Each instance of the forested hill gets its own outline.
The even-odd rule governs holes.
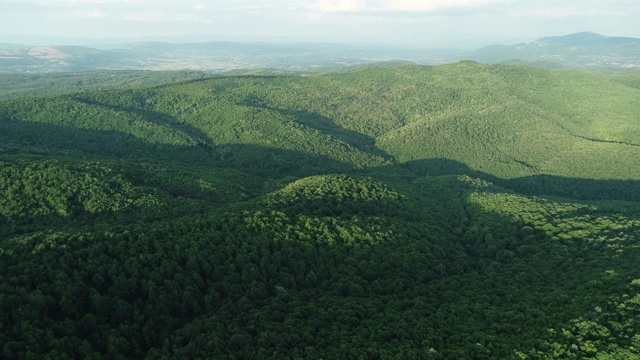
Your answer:
[[[27,97],[40,97],[74,93],[92,90],[96,90],[150,87],[168,83],[212,77],[213,75],[202,72],[192,71],[166,71],[162,72],[142,71],[115,71],[104,70],[102,71],[70,72],[43,74],[0,74],[0,100],[15,99]]]
[[[627,37],[611,37],[589,32],[582,32],[560,36],[545,37],[533,41],[515,44],[510,46],[502,45],[492,45],[474,51],[466,55],[466,58],[488,63],[509,63],[518,62],[529,63],[535,66],[550,67],[592,68],[609,69],[637,69],[640,64],[640,39]]]
[[[367,68],[354,72],[314,75],[242,76],[190,79],[158,86],[78,92],[62,88],[43,96],[0,101],[0,343],[3,358],[337,358],[518,359],[602,357],[629,358],[640,357],[640,316],[637,262],[640,257],[640,101],[640,73],[606,75],[515,66],[484,65],[467,61],[438,67],[410,65]],[[174,74],[152,73],[146,84],[163,84]]]
[[[211,157],[212,161],[226,158],[225,162],[256,167],[266,165],[261,174],[273,175],[272,162],[284,167],[293,162],[275,155],[285,152],[299,158],[313,157],[336,168],[369,168],[401,163],[409,165],[432,159],[444,159],[466,164],[470,169],[502,178],[513,178],[543,174],[586,179],[639,179],[640,167],[634,166],[640,150],[640,123],[636,120],[640,109],[637,73],[607,76],[578,72],[556,72],[526,67],[485,65],[472,62],[434,67],[410,65],[393,68],[373,68],[353,73],[310,76],[251,76],[218,78],[138,90],[90,92],[52,98],[5,102],[1,109],[5,147],[19,146],[19,132],[29,127],[30,144],[54,151],[92,152],[86,146],[94,145],[102,151],[118,152],[118,156],[137,156],[146,148],[164,146],[148,155],[158,157],[168,147],[197,152],[203,156],[212,152],[225,152],[225,156]],[[104,145],[92,140],[85,146],[79,133],[102,132],[105,137],[122,138],[130,145]],[[299,175],[315,172],[304,168],[318,167],[316,159],[291,170]],[[271,162],[255,161],[254,157],[275,157]],[[80,137],[79,141],[68,142],[66,136]],[[265,147],[272,151],[250,151],[256,147]]]

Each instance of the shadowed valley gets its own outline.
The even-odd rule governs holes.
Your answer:
[[[133,88],[53,92],[45,97],[25,97],[0,101],[0,344],[3,358],[326,358],[525,359],[601,357],[637,358],[639,322],[637,260],[640,253],[640,121],[636,74],[600,74],[464,62],[434,67],[411,65],[366,68],[353,72],[310,75],[240,76],[188,79]]]

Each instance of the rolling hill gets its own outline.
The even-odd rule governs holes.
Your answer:
[[[310,76],[261,76],[225,77],[138,90],[90,92],[51,98],[44,102],[37,98],[5,103],[1,110],[5,119],[4,144],[11,145],[10,128],[14,126],[58,126],[61,132],[73,129],[111,132],[112,136],[128,136],[142,142],[186,147],[201,144],[214,148],[257,146],[294,152],[303,157],[319,157],[343,166],[362,168],[417,162],[429,159],[445,159],[462,163],[474,170],[505,179],[538,175],[548,175],[597,179],[637,179],[640,175],[633,163],[640,148],[639,124],[634,118],[640,110],[637,102],[638,90],[624,82],[625,77],[549,71],[525,67],[482,65],[471,61],[436,67],[410,65],[393,68],[372,68],[353,73]],[[232,158],[242,163],[256,163],[239,149]],[[61,146],[74,146],[58,136]]]
[[[13,47],[9,44],[0,47],[0,74],[48,73],[55,72],[113,70],[189,70],[215,72],[268,68],[291,71],[315,71],[352,65],[372,64],[384,61],[397,61],[402,60],[433,64],[442,63],[442,52],[418,48],[400,48],[388,46],[330,44],[320,43],[313,44],[291,43],[249,43],[222,41],[214,42],[186,43],[140,42],[106,45],[96,48],[84,46],[57,45],[33,46],[17,45]]]
[[[0,74],[0,100],[6,100],[33,97],[40,97],[76,93],[91,90],[138,88],[146,87],[189,80],[200,79],[215,76],[208,73],[192,71],[167,71],[163,72],[139,71],[112,71],[97,71],[68,72],[45,74]]]
[[[325,43],[271,43],[218,41],[193,43],[143,42],[122,42],[90,46],[0,44],[0,74],[59,73],[79,71],[122,70],[204,71],[212,73],[272,69],[279,71],[323,72],[328,70],[339,71],[346,66],[364,66],[388,62],[409,62],[424,65],[434,65],[458,62],[462,60],[473,60],[484,63],[516,64],[556,69],[569,68],[584,68],[606,70],[632,70],[640,66],[640,39],[625,37],[610,37],[588,32],[541,38],[537,40],[513,45],[491,45],[473,51],[443,50],[415,47],[331,44]]]
[[[0,101],[0,342],[3,358],[89,357],[98,358],[333,358],[518,359],[604,357],[631,358],[638,357],[639,306],[637,260],[640,255],[640,132],[637,73],[597,74],[465,61],[436,67],[413,65],[368,68],[344,73],[289,75],[251,75],[169,79],[176,74],[154,73],[134,87],[69,92],[72,79],[43,96],[18,96]]]
[[[479,49],[466,55],[466,58],[487,63],[506,63],[521,62],[527,64],[536,64],[548,67],[587,67],[607,69],[624,68],[634,69],[640,67],[640,39],[627,37],[611,37],[589,32],[583,32],[563,36],[545,37],[534,41],[507,46],[503,45],[493,45]]]

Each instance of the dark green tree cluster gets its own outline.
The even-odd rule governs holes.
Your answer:
[[[637,265],[640,248],[640,209],[636,112],[634,75],[599,75],[463,62],[439,67],[403,66],[310,76],[248,76],[224,77],[137,89],[116,89],[0,102],[0,357],[8,359],[39,358],[105,358],[444,359],[633,358],[638,356]]]
[[[139,88],[204,78],[213,76],[202,72],[190,71],[165,71],[161,72],[143,71],[112,71],[99,71],[72,72],[40,74],[0,74],[0,100],[40,96],[39,97],[72,93],[77,93],[85,91],[115,88]]]
[[[171,218],[141,218],[92,229],[67,227],[57,231],[45,230],[12,235],[2,242],[2,323],[11,325],[2,333],[3,357],[29,356],[130,357],[261,357],[265,358],[370,357],[452,358],[456,357],[503,358],[540,347],[550,328],[557,328],[606,301],[606,297],[624,287],[620,282],[634,272],[632,259],[638,255],[630,246],[638,241],[630,236],[616,240],[582,218],[586,210],[600,218],[620,209],[607,205],[562,204],[554,201],[507,194],[485,182],[467,178],[423,178],[414,198],[384,183],[368,178],[335,175],[302,179],[234,210],[217,211],[195,204],[196,214],[184,207]],[[565,212],[579,217],[566,219],[583,225],[581,238],[554,238],[537,218]],[[639,228],[638,220],[619,214],[602,226],[631,234]],[[624,255],[617,254],[621,247],[609,246],[615,240],[624,243]],[[585,243],[584,239],[600,235],[608,240]],[[440,209],[443,203],[453,204],[445,211]],[[182,197],[166,201],[185,202]]]
[[[50,216],[58,216],[66,218],[76,217],[84,213],[96,214],[104,212],[117,212],[132,207],[157,207],[160,200],[153,189],[136,187],[111,169],[96,163],[86,163],[80,166],[62,165],[55,161],[39,162],[28,162],[23,160],[15,162],[0,162],[0,193],[4,194],[0,200],[0,215],[6,218],[14,218],[19,221]]]

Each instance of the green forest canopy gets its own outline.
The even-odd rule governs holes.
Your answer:
[[[636,73],[608,75],[462,62],[438,67],[406,66],[306,76],[242,76],[209,78],[150,87],[71,92],[64,81],[47,96],[0,101],[0,344],[3,358],[383,358],[630,358],[637,357],[640,350],[637,266],[640,236],[639,109]]]

